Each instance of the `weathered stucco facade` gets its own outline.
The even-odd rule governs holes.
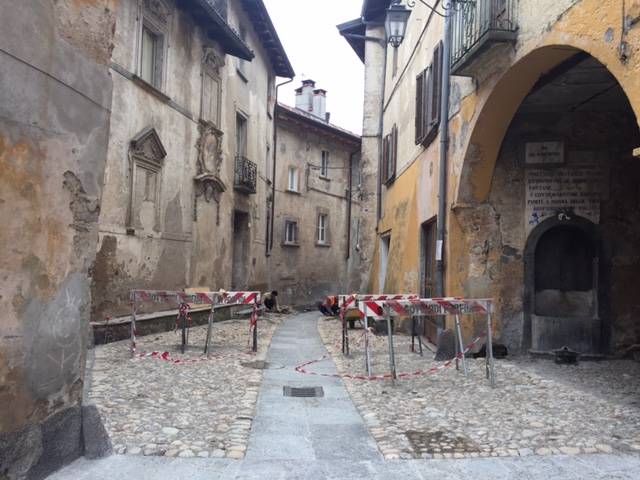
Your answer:
[[[274,84],[276,75],[293,76],[291,69],[276,35],[268,50],[264,43],[265,35],[275,36],[255,15],[257,10],[264,9],[261,1],[218,2],[218,11],[209,12],[209,16],[221,15],[235,30],[229,34],[252,55],[230,53],[229,39],[217,37],[203,11],[185,7],[173,1],[151,2],[129,0],[119,2],[112,64],[114,91],[103,209],[100,221],[100,240],[92,290],[94,297],[93,318],[99,320],[128,312],[128,293],[130,289],[179,289],[189,286],[234,289],[263,289],[267,287],[265,247],[273,134]],[[162,35],[161,54],[152,80],[144,80],[143,30],[147,29],[147,21]]]
[[[333,125],[309,112],[279,104],[278,113],[275,237],[270,259],[273,286],[278,289],[282,304],[308,305],[328,295],[347,291],[349,268],[358,258],[361,215],[359,197],[359,167],[360,137]],[[323,157],[326,163],[323,171]]]
[[[454,58],[450,98],[446,206],[446,232],[443,263],[446,295],[495,298],[498,306],[498,338],[513,351],[550,350],[565,345],[585,353],[621,353],[640,340],[640,306],[630,290],[631,279],[640,273],[637,218],[637,162],[632,151],[638,147],[638,79],[640,38],[635,20],[640,12],[640,2],[626,1],[624,13],[619,1],[519,1],[505,1],[506,10],[494,12],[508,34],[481,49],[469,48],[462,60]],[[364,57],[368,68],[386,71],[383,136],[397,124],[398,134],[396,180],[381,187],[383,214],[378,226],[379,239],[369,289],[429,293],[430,267],[436,263],[428,227],[438,214],[440,130],[427,145],[415,145],[416,78],[432,61],[437,44],[442,40],[444,20],[417,2],[411,13],[406,38],[395,53],[389,45],[386,64],[376,57]],[[541,167],[526,151],[537,148],[555,148],[563,155]],[[365,19],[382,15],[389,1],[365,1]],[[465,325],[468,335],[478,328],[472,320]],[[584,245],[582,259],[575,258],[578,245]],[[454,28],[454,45],[464,44]],[[539,218],[535,206],[546,205]],[[557,180],[563,176],[569,179],[566,186]]]
[[[83,443],[81,439],[83,374],[90,309],[90,270],[95,254],[109,127],[112,85],[108,66],[113,40],[116,2],[26,0],[19,2],[2,2],[0,20],[0,214],[2,220],[0,266],[0,399],[0,478],[38,479],[83,454]]]

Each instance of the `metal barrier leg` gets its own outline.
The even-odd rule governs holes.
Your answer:
[[[372,376],[372,373],[370,357],[369,332],[368,317],[364,317],[365,339],[365,365],[367,372],[367,376]]]
[[[135,356],[137,346],[136,329],[136,321],[137,305],[134,299],[132,302],[132,308],[131,331],[131,344],[130,348],[131,352],[131,358],[134,358]]]
[[[487,371],[487,375],[490,381],[491,386],[495,388],[495,367],[493,354],[492,335],[492,315],[489,313],[487,316],[487,340],[486,349]]]
[[[455,315],[456,334],[458,342],[458,346],[459,354],[457,357],[459,356],[462,363],[464,374],[466,378],[468,375],[468,371],[467,367],[466,362],[464,347],[462,336],[461,326],[460,319],[459,315]]]
[[[418,326],[419,324],[418,337],[419,353],[422,358],[423,355],[423,348],[422,337],[421,332],[424,332],[424,319],[420,316]]]
[[[208,326],[204,350],[204,355],[205,353],[208,359],[210,355],[210,345],[212,333],[212,328],[215,312],[215,303],[212,303],[211,309],[208,320]]]
[[[255,320],[253,319],[250,321],[254,322],[253,327],[253,337],[252,352],[256,353],[258,350],[258,325],[259,313],[257,307],[258,306],[254,306],[255,311],[254,309]]]
[[[396,374],[395,355],[393,341],[393,335],[391,323],[391,317],[389,312],[388,307],[385,307],[385,315],[387,326],[388,339],[389,347],[389,356],[390,372],[393,381],[397,378]]]

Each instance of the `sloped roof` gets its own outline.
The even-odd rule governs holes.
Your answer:
[[[366,36],[366,27],[361,17],[348,22],[337,25],[337,28],[340,34],[344,36],[346,40],[361,60],[363,62],[365,62],[365,42],[364,38],[359,38],[349,37],[348,35]]]
[[[282,44],[279,38],[276,30],[265,6],[263,0],[240,0],[250,19],[256,32],[260,39],[263,47],[267,53],[277,76],[289,78],[295,77],[295,73]]]
[[[277,110],[278,120],[292,124],[302,126],[316,130],[320,134],[337,140],[347,144],[355,148],[359,148],[361,144],[361,136],[323,120],[310,113],[304,111],[300,109],[289,106],[279,102],[277,105]]]
[[[385,14],[385,12],[389,7],[391,3],[391,0],[364,0],[362,10],[362,18],[366,21],[371,21],[382,20]]]

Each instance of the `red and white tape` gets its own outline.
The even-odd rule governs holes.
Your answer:
[[[361,318],[367,317],[377,319],[383,319],[385,314],[384,307],[389,306],[389,314],[392,316],[409,316],[414,315],[427,316],[452,315],[487,314],[492,313],[492,300],[488,299],[473,299],[447,298],[434,298],[428,299],[390,300],[385,301],[375,300],[367,300],[358,302],[358,307]]]
[[[369,376],[365,375],[337,374],[333,374],[310,371],[305,368],[310,365],[318,363],[331,357],[327,354],[320,358],[309,361],[295,367],[295,371],[302,374],[312,375],[316,376],[337,378],[368,381],[374,381],[392,379],[391,373],[380,375]],[[405,372],[397,374],[397,379],[406,379],[435,374],[441,370],[451,367],[456,359],[461,359],[485,337],[487,333],[483,333],[466,346],[464,352],[457,354],[454,358],[426,370],[419,370],[412,372]]]
[[[170,352],[152,351],[154,352],[143,352],[135,355],[135,358],[149,358],[162,361],[176,365],[190,365],[224,359],[243,358],[247,355],[255,355],[255,353],[250,351],[242,353],[236,353],[223,355],[221,354],[213,354],[208,357],[190,358],[178,359],[172,358]]]

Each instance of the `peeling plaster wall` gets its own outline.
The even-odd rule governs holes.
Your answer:
[[[284,304],[301,305],[314,303],[327,295],[345,293],[347,285],[347,246],[348,212],[349,164],[351,155],[358,147],[339,143],[297,125],[290,125],[281,119],[278,125],[278,161],[274,247],[271,260],[273,283],[273,288],[278,290],[280,302]],[[329,246],[317,246],[317,218],[320,211],[329,215]],[[298,222],[298,246],[284,246],[285,220],[292,220]],[[299,194],[288,191],[288,171],[290,166],[298,169]],[[323,149],[328,151],[330,161],[329,180],[321,178],[319,169],[310,166],[320,167]],[[355,212],[352,218],[352,224],[358,220],[356,204]],[[356,161],[353,169],[359,168]]]
[[[112,60],[114,81],[113,112],[98,253],[92,290],[94,295],[92,318],[96,320],[129,313],[129,290],[134,289],[181,289],[188,286],[231,289],[233,246],[233,211],[239,210],[250,214],[250,253],[246,259],[247,281],[236,288],[266,289],[265,235],[268,164],[273,123],[267,112],[273,109],[268,83],[273,74],[268,58],[238,1],[229,4],[228,22],[237,29],[241,23],[247,32],[247,42],[257,55],[252,62],[245,62],[246,80],[237,73],[237,58],[223,55],[219,45],[208,39],[191,14],[169,0],[171,9],[165,79],[162,92],[168,99],[153,93],[131,77],[138,72],[136,52],[139,32],[138,1],[124,0],[119,3],[115,46]],[[199,194],[194,183],[199,153],[203,60],[205,46],[213,48],[225,61],[220,70],[222,153],[219,176],[227,190],[219,196],[219,207],[215,199]],[[148,228],[126,231],[131,184],[130,140],[147,127],[154,127],[167,152],[160,175],[159,221]],[[247,158],[258,165],[257,195],[249,195],[233,191],[236,148],[236,112],[246,115],[248,125]],[[166,305],[146,305],[147,309],[164,309]]]
[[[366,41],[365,46],[365,76],[362,144],[360,165],[362,182],[357,194],[360,204],[361,225],[360,230],[360,248],[352,256],[349,266],[349,284],[347,288],[349,292],[358,292],[369,293],[373,287],[372,282],[374,265],[374,255],[377,239],[377,227],[378,191],[377,191],[381,145],[380,106],[383,94],[384,74],[382,67],[384,60],[384,47],[376,41]],[[383,27],[369,26],[365,35],[383,39],[385,34]]]
[[[83,449],[80,434],[83,373],[90,307],[89,272],[95,253],[109,125],[112,84],[106,61],[111,52],[115,2],[26,0],[3,10],[0,20],[0,196],[0,215],[3,225],[0,235],[0,305],[3,315],[0,325],[0,416],[0,478],[43,478],[54,470],[78,457]]]

